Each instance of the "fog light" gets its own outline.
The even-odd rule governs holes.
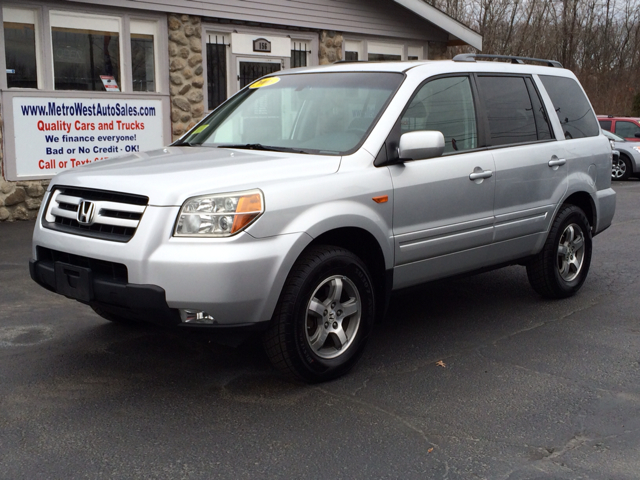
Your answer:
[[[210,315],[207,312],[189,309],[179,309],[181,319],[182,323],[197,324],[216,324],[215,318]]]

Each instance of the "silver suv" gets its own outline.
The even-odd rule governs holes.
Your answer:
[[[611,186],[611,148],[576,77],[556,62],[544,61],[542,67],[512,56],[510,62],[476,61],[481,55],[461,55],[452,60],[403,63],[346,63],[281,72],[254,82],[224,103],[178,141],[164,149],[117,158],[59,174],[51,182],[33,234],[32,278],[45,288],[87,304],[107,320],[122,322],[139,321],[237,331],[262,330],[265,349],[276,367],[307,381],[323,381],[345,374],[362,354],[376,317],[383,316],[391,291],[445,277],[513,264],[525,264],[531,285],[542,297],[561,298],[576,294],[587,277],[592,251],[592,237],[610,226],[617,198]]]

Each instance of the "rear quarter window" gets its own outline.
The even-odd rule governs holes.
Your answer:
[[[566,139],[574,139],[600,135],[600,129],[594,113],[586,97],[578,83],[572,78],[541,75],[540,78],[552,101],[556,112],[562,126]]]

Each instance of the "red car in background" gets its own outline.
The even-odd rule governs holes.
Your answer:
[[[598,120],[601,128],[616,134],[617,135],[624,138],[628,141],[640,141],[640,118],[634,117],[617,117],[610,115],[606,116],[604,115],[598,115]]]

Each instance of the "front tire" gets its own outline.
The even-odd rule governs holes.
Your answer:
[[[614,160],[612,166],[612,180],[623,181],[628,180],[632,172],[632,168],[630,160],[624,155],[620,154],[618,161]]]
[[[318,246],[310,249],[298,259],[287,278],[269,329],[263,339],[265,350],[275,367],[288,374],[312,383],[330,380],[345,374],[356,364],[362,354],[375,317],[375,305],[374,290],[367,268],[359,258],[348,250],[331,246]]]
[[[529,281],[534,290],[541,295],[548,298],[565,298],[573,295],[579,290],[586,279],[590,265],[592,250],[592,239],[591,230],[587,217],[579,207],[572,205],[565,205],[560,210],[553,223],[543,249],[527,265],[527,273]]]

